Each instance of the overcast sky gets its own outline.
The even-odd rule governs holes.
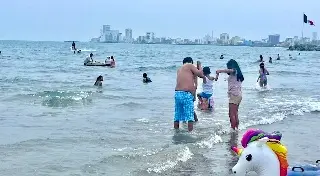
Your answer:
[[[314,21],[316,26],[312,27],[307,25],[304,26],[305,36],[311,37],[311,32],[319,32],[318,27],[320,24],[320,0],[76,0],[2,0],[0,7],[0,17],[1,21],[0,32],[0,40],[48,40],[53,41],[74,40],[87,41],[94,37],[98,37],[103,24],[110,24],[113,29],[117,29],[124,33],[124,28],[132,28],[134,37],[145,34],[146,31],[155,32],[156,36],[191,38],[202,38],[206,34],[211,34],[212,29],[214,36],[219,36],[220,33],[227,32],[232,36],[237,35],[249,39],[258,39],[267,38],[268,35],[278,33],[281,35],[281,40],[295,35],[301,36],[303,17],[303,12],[305,12],[309,19]]]

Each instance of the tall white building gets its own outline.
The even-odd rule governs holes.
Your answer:
[[[103,25],[102,29],[102,33],[100,38],[100,42],[111,43],[115,43],[119,42],[119,31],[117,30],[111,30],[111,29],[110,25]]]
[[[147,43],[153,43],[155,39],[155,34],[152,32],[146,32],[146,34],[145,38]]]
[[[313,32],[312,35],[312,41],[314,41],[318,40],[317,32]]]
[[[131,43],[133,40],[132,33],[132,29],[128,28],[129,29],[125,29],[125,35],[124,40],[129,43]]]
[[[228,44],[229,42],[229,34],[227,33],[223,33],[221,34],[220,35],[220,40],[221,40],[223,44]]]

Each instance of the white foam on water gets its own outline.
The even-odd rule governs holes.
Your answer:
[[[201,148],[209,148],[209,149],[213,147],[214,145],[215,144],[223,142],[222,138],[220,138],[222,137],[216,134],[212,134],[214,135],[210,135],[210,137],[208,139],[200,141],[201,142],[196,143],[196,145],[197,145]]]
[[[149,121],[149,119],[145,118],[141,118],[136,120],[138,122],[148,123]]]
[[[177,156],[176,160],[169,160],[164,163],[158,164],[154,167],[152,168],[148,168],[147,171],[149,173],[153,172],[158,173],[162,173],[162,172],[175,167],[180,162],[185,162],[192,158],[193,154],[194,155],[187,146],[185,148],[178,153],[178,158]]]

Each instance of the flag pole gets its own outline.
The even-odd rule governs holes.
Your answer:
[[[303,44],[304,42],[303,43],[304,40],[303,32],[304,30],[304,25],[305,21],[304,23],[304,17],[305,13],[303,11],[303,19],[302,32],[302,40],[301,40]]]

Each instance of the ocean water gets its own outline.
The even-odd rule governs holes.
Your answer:
[[[320,148],[316,145],[307,153],[305,144],[313,144],[318,143],[319,135],[317,134],[320,114],[320,71],[320,52],[297,52],[287,51],[283,48],[233,47],[161,45],[106,44],[86,43],[77,43],[77,48],[82,49],[82,54],[73,54],[70,50],[71,43],[52,42],[0,41],[1,56],[0,83],[0,175],[20,176],[43,175],[56,176],[83,175],[87,176],[94,175],[122,176],[131,175],[143,176],[150,175],[184,175],[197,176],[216,175],[220,176],[229,175],[229,170],[236,164],[236,158],[230,151],[230,146],[238,143],[244,130],[250,127],[257,127],[269,131],[278,130],[284,133],[283,140],[289,149],[289,163],[312,162],[318,158],[311,154]],[[217,69],[226,68],[226,63],[230,58],[238,61],[245,77],[243,84],[243,99],[239,112],[241,130],[239,134],[231,133],[229,125],[226,75],[222,75],[214,86],[215,108],[214,112],[203,112],[196,110],[199,120],[192,133],[188,133],[184,124],[180,132],[173,131],[174,95],[176,72],[185,56],[191,56],[195,61],[200,60],[203,66],[210,66],[212,73]],[[259,89],[256,82],[259,68],[258,58],[261,53],[266,61],[269,56],[273,57],[273,64],[266,62],[266,67],[270,72],[268,89]],[[114,55],[116,60],[116,68],[98,67],[85,67],[82,62],[92,51],[95,60],[104,61],[107,56]],[[103,87],[99,88],[92,86],[99,75],[104,75]],[[142,84],[142,75],[145,71],[153,82],[149,84]],[[275,60],[278,53],[282,56],[280,61]],[[226,55],[223,60],[218,59],[221,54]],[[298,145],[297,139],[303,144]],[[290,53],[294,58],[289,58]]]

